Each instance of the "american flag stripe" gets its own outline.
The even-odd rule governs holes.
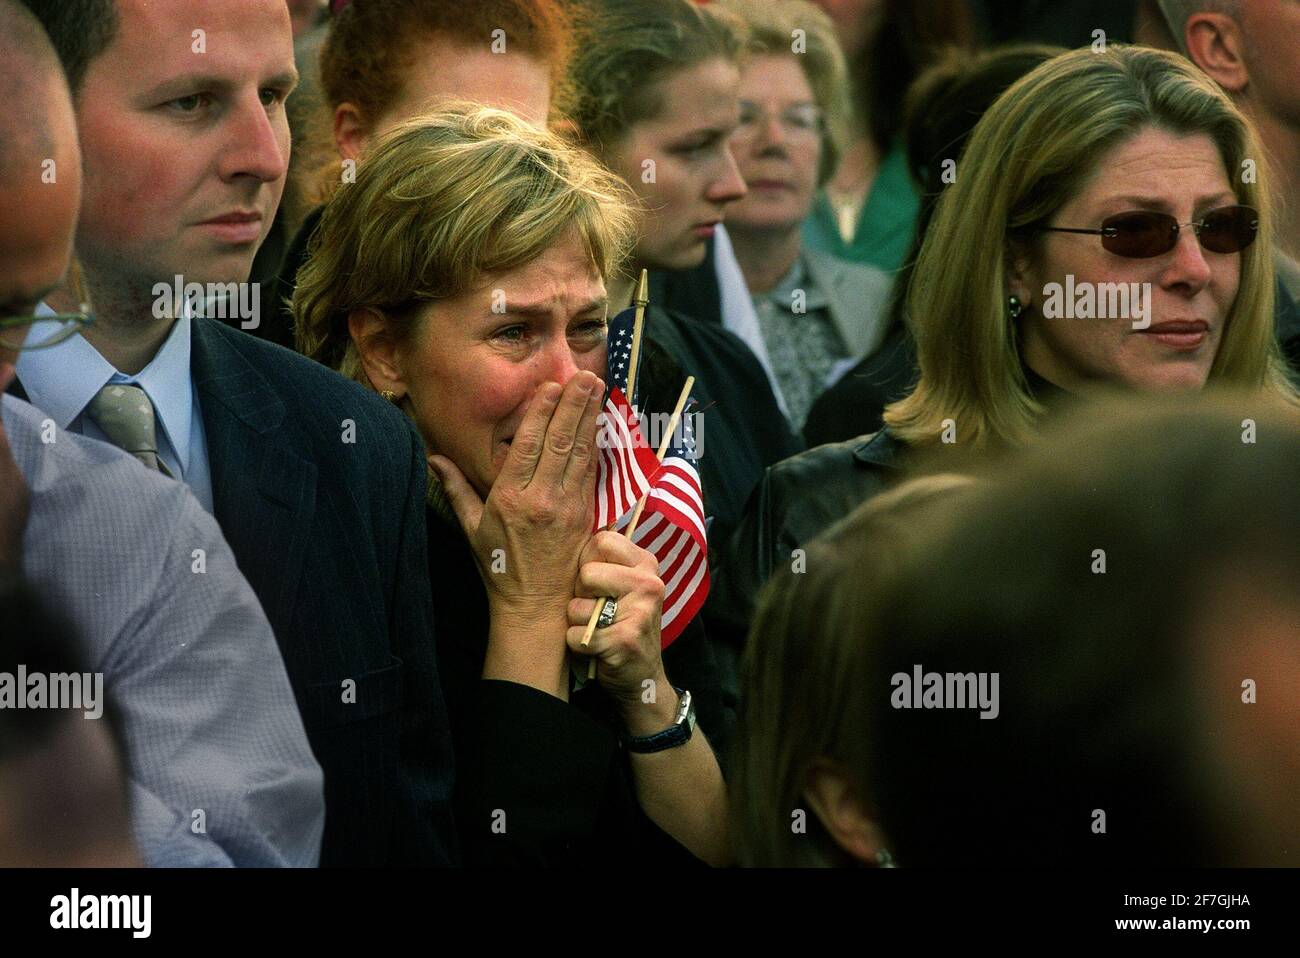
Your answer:
[[[707,554],[695,537],[660,513],[651,513],[649,504],[633,536],[633,543],[652,553],[658,561],[658,573],[665,586],[664,610],[661,625],[662,644],[666,647],[688,623],[708,592]],[[685,595],[700,588],[702,582],[704,588],[699,594],[699,603],[687,605],[682,600]],[[673,623],[684,612],[685,616],[674,629]]]
[[[684,569],[695,573],[687,580],[683,580],[671,591],[666,591],[663,615],[661,622],[661,644],[665,647],[677,638],[701,607],[708,592],[709,586],[708,563],[698,547],[692,542]]]
[[[608,526],[632,510],[639,498],[648,491],[662,467],[647,446],[639,429],[635,413],[620,390],[615,387],[606,402],[602,443],[598,456],[597,505],[593,528],[597,530]]]
[[[703,602],[708,590],[708,567],[701,548],[692,536],[673,526],[664,517],[656,516],[643,527],[639,525],[633,542],[660,558],[659,574],[665,585],[665,593],[661,625],[661,643],[665,647],[673,641],[685,627]],[[642,536],[642,527],[646,530],[645,536],[655,536],[654,542],[645,542]]]
[[[608,451],[608,483],[606,491],[610,509],[616,514],[625,510],[628,501],[635,497],[637,480],[644,481],[644,476],[638,475],[638,463],[627,451],[632,447],[632,437],[619,408],[611,401],[607,407],[610,416],[609,421],[613,429],[611,439],[612,445]]]
[[[666,587],[661,624],[661,643],[666,648],[692,620],[708,593],[707,531],[699,475],[694,465],[695,439],[689,415],[681,419],[682,436],[679,447],[670,448],[662,465],[646,443],[635,412],[636,383],[628,376],[635,333],[635,309],[626,309],[609,321],[606,382],[609,388],[604,410],[603,441],[599,450],[597,496],[593,528],[597,530],[611,526],[626,532],[638,500],[645,496],[645,507],[631,541],[655,555],[660,577]]]
[[[687,542],[692,541],[689,536],[681,536],[681,530],[670,523],[662,516],[655,515],[638,527],[633,539],[636,544],[655,555],[659,563],[659,572],[667,574],[674,568]]]
[[[647,508],[655,507],[655,511],[662,513],[689,530],[698,539],[705,540],[706,536],[702,502],[699,498],[697,489],[692,489],[689,481],[678,474],[674,464],[665,464],[665,469],[656,481],[656,485],[650,496]]]
[[[666,470],[659,480],[655,497],[663,508],[680,514],[681,521],[690,523],[699,537],[705,536],[703,520],[699,517],[702,510],[700,503],[693,495],[687,483],[671,470]]]
[[[702,542],[707,541],[706,526],[703,507],[697,486],[692,486],[689,479],[677,474],[675,463],[663,463],[663,471],[654,479],[655,487],[651,490],[641,521],[634,536],[638,545],[652,515],[661,515],[672,524],[681,527]],[[627,526],[631,518],[631,513],[621,517],[615,528],[620,531]],[[656,549],[645,545],[648,550],[658,554]]]
[[[677,529],[656,513],[643,518],[632,538],[636,544],[659,557],[665,555],[668,542],[672,537]],[[652,538],[657,534],[657,538]]]
[[[682,535],[676,537],[671,549],[664,557],[661,567],[662,580],[665,586],[666,595],[671,595],[682,579],[691,569],[691,550],[695,541],[689,536]]]
[[[655,513],[655,517],[668,526],[666,535],[675,532],[680,532],[690,541],[699,543],[699,539],[690,529],[676,523],[671,516],[664,515],[664,513]],[[664,542],[656,542],[656,549],[649,549],[657,556],[661,556],[665,559],[672,558],[664,550],[668,549],[668,538]]]
[[[666,586],[661,624],[661,642],[664,647],[671,643],[689,623],[703,603],[709,588],[706,529],[703,505],[696,472],[688,460],[676,456],[663,462],[664,468],[648,498],[642,520],[633,536],[633,542],[656,556],[659,576]]]
[[[687,568],[694,570],[694,574],[689,581],[676,587],[672,592],[667,593],[661,628],[661,635],[667,631],[665,646],[677,637],[702,605],[708,592],[709,582],[708,563],[693,554],[691,563]],[[692,546],[693,550],[698,554],[698,546]],[[680,625],[675,626],[680,620]]]

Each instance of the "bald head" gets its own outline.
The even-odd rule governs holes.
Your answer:
[[[73,106],[60,61],[39,22],[18,0],[0,0],[0,101],[5,107],[0,113],[0,227],[0,316],[26,315],[62,281],[69,265],[81,194],[81,165]]]
[[[37,18],[27,4],[18,0],[0,0],[0,52],[4,52],[6,65],[13,58],[26,55],[29,62],[39,62],[57,67],[60,62],[48,35]]]
[[[20,161],[37,152],[49,157],[53,150],[47,104],[57,85],[67,97],[66,83],[58,56],[40,24],[25,6],[15,0],[0,0],[0,100],[6,107],[0,114],[0,186],[9,178],[21,173]]]
[[[1187,22],[1193,15],[1200,13],[1210,13],[1221,14],[1234,19],[1239,19],[1239,0],[1158,0],[1158,6],[1163,14],[1169,30],[1176,42],[1179,50],[1186,55],[1189,53],[1185,34]]]
[[[1300,30],[1300,3],[1288,0],[1158,0],[1181,51],[1236,100],[1259,125],[1266,149],[1281,156],[1289,155],[1300,123],[1300,58],[1295,57],[1295,38]]]

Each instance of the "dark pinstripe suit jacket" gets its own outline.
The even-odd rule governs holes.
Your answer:
[[[373,393],[306,358],[209,319],[195,319],[190,367],[199,392],[211,470],[215,517],[274,628],[314,752],[325,773],[326,820],[321,865],[445,864],[457,859],[451,811],[453,753],[437,670],[426,548],[425,502],[426,470],[422,443],[408,420]]]

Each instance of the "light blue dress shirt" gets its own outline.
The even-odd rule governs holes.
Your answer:
[[[150,363],[137,375],[120,374],[82,335],[75,335],[57,346],[19,352],[16,374],[32,405],[47,413],[59,428],[107,442],[107,437],[83,411],[103,386],[110,384],[139,386],[148,395],[156,411],[158,454],[175,478],[187,484],[208,514],[214,513],[211,477],[199,398],[190,372],[191,320],[187,314],[176,321],[161,348]],[[54,311],[42,303],[36,312],[38,316],[52,315]],[[40,335],[37,323],[29,336]]]
[[[112,446],[59,430],[49,414],[6,394],[0,404],[12,454],[30,490],[30,512],[24,538],[23,575],[38,594],[73,623],[122,720],[129,763],[133,832],[145,862],[152,866],[312,866],[318,862],[324,820],[323,775],[312,753],[272,629],[215,521],[186,488]]]

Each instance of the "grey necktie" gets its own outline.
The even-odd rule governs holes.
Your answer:
[[[110,442],[139,459],[148,467],[169,476],[170,472],[158,456],[154,408],[146,393],[139,387],[131,385],[109,384],[102,388],[87,406],[87,413],[104,433]]]

